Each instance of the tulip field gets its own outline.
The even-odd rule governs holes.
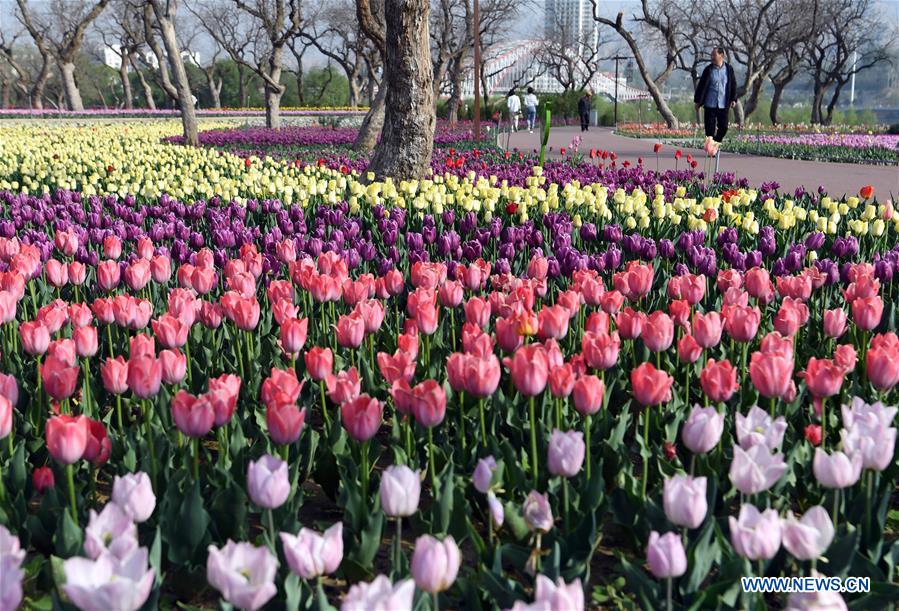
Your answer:
[[[625,609],[889,609],[899,601],[899,463],[896,451],[899,339],[896,334],[899,218],[888,195],[848,180],[845,200],[734,182],[732,175],[705,176],[702,158],[665,173],[618,164],[613,152],[538,164],[533,156],[476,145],[463,127],[440,126],[430,179],[378,182],[366,171],[367,157],[349,154],[347,130],[212,131],[199,149],[178,145],[176,122],[41,126],[0,124],[0,609],[111,611],[146,609],[542,610]],[[746,592],[742,577],[842,579],[843,591]]]

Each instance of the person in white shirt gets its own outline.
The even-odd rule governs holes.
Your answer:
[[[524,98],[525,114],[529,132],[532,133],[535,127],[536,121],[538,101],[537,96],[535,95],[533,87],[528,87],[527,92]]]
[[[512,127],[512,131],[517,131],[518,127],[518,124],[521,112],[521,101],[514,88],[509,93],[507,99],[507,106]]]

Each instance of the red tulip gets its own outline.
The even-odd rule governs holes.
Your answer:
[[[710,401],[715,403],[728,401],[739,387],[737,380],[737,372],[727,359],[717,362],[713,359],[709,359],[706,365],[703,369],[700,375],[700,382],[703,391]]]
[[[862,187],[859,191],[860,197],[865,200],[872,198],[874,194],[874,187],[870,185],[867,185]]]
[[[632,370],[630,375],[633,397],[642,406],[657,405],[671,400],[671,387],[674,379],[664,371],[656,369],[651,363],[645,362]]]
[[[48,451],[53,458],[62,464],[67,465],[72,464],[81,459],[87,446],[88,436],[88,419],[84,416],[58,415],[50,418],[47,422],[45,428],[46,443]]]
[[[211,401],[204,395],[197,397],[181,389],[171,400],[170,408],[173,420],[179,430],[185,435],[191,437],[204,437],[212,428],[215,417],[215,412]]]
[[[48,395],[57,401],[61,401],[69,397],[74,393],[77,383],[79,371],[78,367],[70,365],[56,356],[51,355],[41,364],[40,371],[45,389]]]
[[[361,394],[354,399],[341,405],[341,416],[342,422],[349,435],[357,441],[363,442],[371,439],[377,432],[381,424],[383,412],[383,406],[379,401],[366,394]]]
[[[111,442],[108,436],[105,426],[98,420],[94,420],[88,419],[88,433],[86,446],[82,458],[92,463],[95,467],[103,464],[108,461],[111,453]]]
[[[813,447],[819,446],[822,440],[822,429],[821,425],[810,424],[805,427],[804,432],[805,437]]]
[[[46,491],[55,487],[55,479],[54,474],[51,468],[47,466],[35,468],[32,477],[32,482],[35,489],[38,494],[42,494]]]

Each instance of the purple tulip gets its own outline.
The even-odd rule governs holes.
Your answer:
[[[423,591],[434,594],[447,590],[455,582],[461,563],[461,554],[452,536],[447,536],[442,542],[429,535],[422,535],[416,539],[411,566],[411,572],[416,585]]]

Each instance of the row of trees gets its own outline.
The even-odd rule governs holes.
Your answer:
[[[800,77],[811,82],[812,122],[829,124],[840,97],[853,76],[888,63],[899,36],[895,25],[881,23],[876,0],[655,0],[641,0],[640,8],[628,21],[622,12],[613,17],[602,15],[599,0],[592,0],[594,20],[618,34],[633,56],[638,70],[658,110],[670,127],[677,127],[678,121],[662,93],[663,86],[675,71],[687,72],[695,87],[712,46],[723,46],[738,75],[736,118],[741,122],[756,109],[763,89],[770,84],[772,90],[771,121],[778,124],[778,109],[785,89]],[[654,72],[648,59],[660,55],[665,58],[663,70]],[[649,47],[640,43],[644,40],[653,41]]]
[[[340,89],[346,84],[345,99],[340,102],[349,106],[372,105],[382,109],[386,91],[378,98],[386,51],[384,41],[375,39],[385,28],[385,0],[366,1],[364,11],[372,17],[367,32],[354,0],[100,0],[15,0],[18,28],[4,28],[0,35],[0,90],[4,107],[14,100],[39,109],[57,93],[70,111],[84,108],[80,82],[95,79],[105,55],[115,54],[119,84],[112,93],[124,108],[178,104],[178,72],[187,74],[186,86],[212,107],[220,107],[224,96],[234,101],[235,92],[224,87],[236,78],[236,97],[244,106],[254,91],[261,88],[269,127],[279,127],[281,102],[289,89],[296,92],[290,99],[299,105],[321,101],[338,69]],[[474,31],[470,0],[430,0],[428,44],[432,63],[434,96],[450,95],[453,115],[461,103],[461,83],[470,64]],[[522,5],[521,0],[481,0],[480,33],[485,47],[493,43],[515,19]],[[327,59],[328,69],[309,70],[305,66],[313,54]],[[166,31],[155,7],[175,15],[173,32]],[[179,49],[179,58],[170,58],[169,48],[173,43]],[[311,72],[316,85],[306,86]]]

